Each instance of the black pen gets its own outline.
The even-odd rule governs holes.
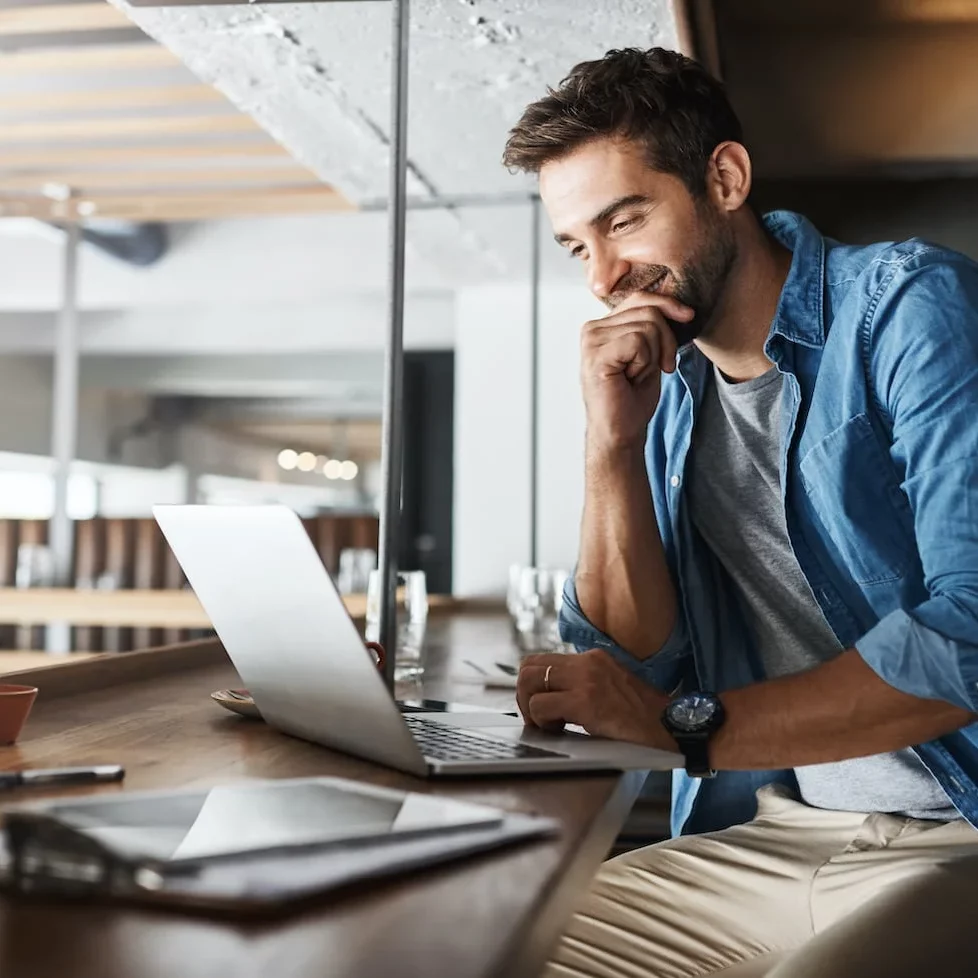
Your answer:
[[[97,766],[42,769],[30,769],[19,771],[0,771],[0,788],[10,788],[20,786],[66,786],[96,783],[119,782],[125,777],[124,767],[117,765],[95,765]]]

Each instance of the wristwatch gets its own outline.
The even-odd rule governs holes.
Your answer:
[[[677,696],[669,703],[662,715],[662,723],[676,741],[685,758],[686,773],[692,777],[703,778],[715,777],[716,771],[710,767],[708,745],[712,734],[724,724],[725,712],[723,706],[716,694],[703,691],[694,691]]]

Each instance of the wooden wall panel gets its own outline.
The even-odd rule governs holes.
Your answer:
[[[164,552],[165,542],[154,519],[140,519],[135,521],[135,530],[133,587],[137,589],[153,590],[161,588],[164,582]],[[136,628],[133,631],[133,647],[138,649],[143,648],[152,648],[164,643],[162,629]]]
[[[75,586],[79,588],[95,588],[105,566],[105,523],[104,519],[95,519],[76,521],[75,526]],[[91,652],[102,651],[102,629],[94,626],[81,626],[73,628],[72,650]]]
[[[134,520],[111,519],[106,521],[106,541],[105,574],[115,588],[132,588],[134,544]],[[103,647],[105,651],[122,652],[132,648],[132,629],[114,627],[103,629]]]

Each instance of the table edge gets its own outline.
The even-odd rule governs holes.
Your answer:
[[[75,660],[68,656],[62,661],[35,668],[4,673],[1,680],[6,683],[36,686],[46,698],[55,698],[89,692],[125,683],[141,681],[176,671],[183,671],[231,663],[219,639],[212,638],[137,651],[116,653],[102,653]]]
[[[645,771],[621,772],[617,785],[588,831],[581,846],[575,852],[570,866],[558,875],[555,887],[541,891],[540,898],[525,926],[514,934],[497,966],[490,974],[490,978],[539,978],[551,952],[571,915],[583,897],[598,868],[607,856],[632,807],[639,796],[649,772]]]

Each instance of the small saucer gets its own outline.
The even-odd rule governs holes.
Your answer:
[[[229,711],[245,717],[256,719],[262,719],[260,712],[248,690],[242,689],[222,689],[211,693],[211,698],[220,705]]]

